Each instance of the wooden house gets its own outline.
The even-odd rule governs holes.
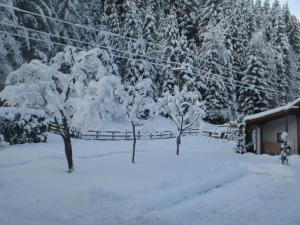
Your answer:
[[[254,151],[258,154],[263,154],[280,155],[280,140],[282,131],[288,133],[291,150],[291,154],[300,154],[300,97],[298,99],[284,106],[280,107],[264,112],[245,117],[244,122],[246,125],[246,142],[247,144],[251,142],[253,145]]]

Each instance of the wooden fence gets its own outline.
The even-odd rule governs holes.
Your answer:
[[[72,132],[72,137],[76,139],[89,140],[111,141],[132,140],[133,140],[133,132],[128,130],[122,131],[104,131],[90,130],[88,131],[81,132],[75,131],[77,132]],[[178,135],[176,131],[164,131],[148,132],[144,132],[137,130],[136,135],[137,140],[145,140],[166,139],[174,138]],[[200,129],[191,129],[183,132],[183,136],[190,135],[197,135],[200,133]],[[59,129],[55,124],[51,123],[48,126],[48,131],[54,133],[59,134]]]
[[[127,130],[122,132],[120,131],[92,131],[82,132],[80,138],[80,139],[87,140],[100,140],[105,141],[112,140],[110,141],[125,140],[133,140],[133,132]],[[167,139],[174,138],[178,135],[176,131],[166,131],[146,132],[138,131],[137,130],[136,135],[137,140],[146,140],[163,139]],[[196,135],[200,133],[200,129],[190,129],[190,130],[183,132],[183,136],[190,135]]]

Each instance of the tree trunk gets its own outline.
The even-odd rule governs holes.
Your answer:
[[[69,169],[68,171],[69,173],[73,171],[74,167],[73,163],[72,148],[71,138],[69,134],[67,134],[67,135],[63,137],[63,139],[65,147],[65,153],[68,165],[68,169]]]
[[[177,137],[176,141],[177,147],[176,155],[179,155],[179,150],[181,142],[181,135],[180,133]]]
[[[132,121],[131,125],[132,123],[133,133],[133,146],[132,159],[132,163],[135,163],[135,157],[136,143],[136,136],[135,125]]]

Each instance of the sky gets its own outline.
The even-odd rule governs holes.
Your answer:
[[[291,13],[298,17],[300,17],[300,0],[280,0],[281,3],[284,4],[287,2],[288,2],[290,10],[291,10]]]

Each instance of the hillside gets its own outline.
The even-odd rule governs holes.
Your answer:
[[[206,107],[205,119],[210,122],[221,123],[247,115],[263,111],[285,103],[299,96],[299,87],[300,23],[289,11],[287,5],[281,6],[277,0],[271,5],[269,1],[229,0],[198,0],[170,1],[96,0],[89,1],[61,0],[0,0],[0,90],[4,87],[5,80],[9,73],[17,69],[24,63],[37,59],[46,65],[51,64],[51,59],[67,45],[78,47],[77,51],[97,48],[106,49],[116,67],[114,74],[120,77],[122,84],[135,83],[140,79],[151,79],[150,91],[154,100],[166,93],[173,93],[177,77],[184,77],[182,85],[186,84],[190,91],[194,91]],[[68,67],[60,71],[69,74]],[[175,68],[185,68],[185,70],[172,70]]]

